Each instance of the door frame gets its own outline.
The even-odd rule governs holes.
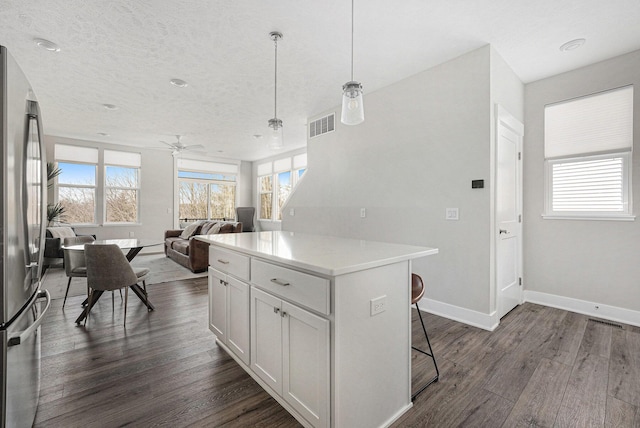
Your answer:
[[[497,275],[498,269],[498,246],[500,237],[498,233],[497,202],[498,200],[497,196],[498,188],[497,183],[498,167],[497,169],[500,128],[502,126],[507,128],[519,136],[519,150],[520,156],[516,173],[518,182],[517,185],[519,193],[517,202],[521,220],[519,224],[519,231],[520,237],[518,245],[518,267],[519,277],[523,278],[523,227],[525,219],[522,215],[523,211],[523,180],[524,140],[524,125],[504,108],[502,105],[496,103],[494,112],[495,118],[495,124],[493,140],[493,155],[492,159],[493,167],[493,184],[491,187],[493,191],[492,199],[491,231],[492,235],[491,239],[492,267],[492,279],[491,294],[493,294],[491,301],[492,307],[490,312],[493,316],[493,328],[498,327],[500,320],[499,314],[500,310],[500,293]],[[524,300],[524,285],[520,283],[519,300],[521,305]]]

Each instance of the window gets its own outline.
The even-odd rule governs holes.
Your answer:
[[[307,159],[305,154],[301,154],[292,157],[288,157],[264,163],[258,165],[259,212],[257,217],[261,220],[282,220],[282,208],[292,191],[304,173],[306,168]]]
[[[632,219],[631,188],[631,160],[633,141],[632,131],[633,121],[633,86],[629,86],[551,105],[545,106],[545,163],[546,185],[545,218]]]
[[[61,221],[72,224],[96,224],[96,175],[98,160],[98,149],[55,144],[55,157],[57,165],[61,172],[57,179],[57,202],[64,208],[64,212],[60,218]]]
[[[206,219],[235,219],[236,195],[236,176],[238,172],[238,164],[227,164],[186,159],[178,159],[178,177],[179,199],[178,203],[179,219],[183,222],[191,222]]]
[[[141,155],[137,153],[106,150],[104,152],[105,176],[105,221],[108,223],[138,223],[139,181],[141,159]]]

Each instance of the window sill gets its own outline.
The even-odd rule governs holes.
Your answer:
[[[590,216],[586,215],[585,216],[579,215],[566,215],[550,214],[552,215],[543,214],[542,218],[546,220],[577,220],[600,221],[635,221],[636,216],[628,214],[622,215],[600,215],[598,216],[594,215]]]

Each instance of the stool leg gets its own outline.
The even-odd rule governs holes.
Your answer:
[[[66,305],[66,301],[68,294],[68,292],[69,290],[72,277],[69,277],[69,278],[65,294],[62,307],[64,310],[65,303]]]
[[[438,381],[439,377],[439,371],[433,351],[430,342],[424,322],[418,305],[416,301],[416,307],[422,327],[429,349],[429,353],[426,352],[413,346],[412,345],[412,349],[430,357],[433,361],[434,366],[436,371],[436,375],[423,386],[415,393],[411,397],[412,403],[417,396],[433,383]]]

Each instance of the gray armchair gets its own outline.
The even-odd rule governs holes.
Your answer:
[[[90,291],[85,324],[89,318],[93,301],[95,291],[111,291],[125,288],[124,311],[124,326],[126,326],[126,315],[128,299],[128,291],[129,287],[143,281],[145,299],[147,295],[146,284],[146,279],[150,271],[148,268],[136,268],[132,267],[120,248],[116,245],[101,245],[85,244],[85,256],[87,272],[87,283]]]
[[[252,232],[255,230],[254,223],[255,211],[255,207],[236,207],[236,221],[242,223],[242,232]]]

